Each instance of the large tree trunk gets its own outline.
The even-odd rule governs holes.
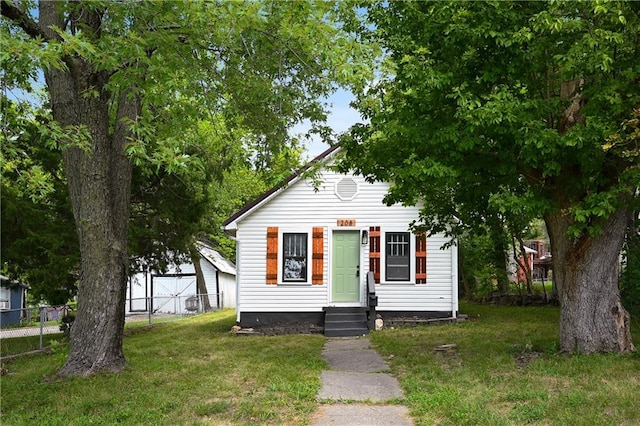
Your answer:
[[[124,310],[128,262],[127,247],[132,168],[124,153],[125,143],[128,135],[125,119],[135,120],[140,108],[134,97],[114,94],[106,90],[107,75],[95,70],[82,57],[64,57],[68,69],[46,69],[45,77],[51,98],[53,118],[69,131],[88,132],[86,145],[76,146],[83,138],[68,141],[70,145],[63,148],[64,166],[80,245],[81,265],[78,293],[78,308],[71,332],[70,354],[59,375],[88,375],[102,371],[119,371],[126,365],[123,352]],[[42,25],[48,32],[51,25],[61,26],[61,15],[55,11],[55,2],[40,2],[40,16]],[[94,28],[100,28],[100,14],[86,11],[86,23]],[[115,123],[111,127],[109,106],[113,101],[117,105]]]
[[[110,135],[102,128],[108,121],[108,109],[99,105],[88,105],[86,113],[94,116],[91,129],[92,149],[88,153],[78,148],[69,148],[64,153],[65,166],[79,239],[81,255],[81,273],[78,291],[78,311],[71,332],[71,346],[68,358],[59,375],[87,375],[102,371],[120,371],[125,365],[123,349],[124,312],[128,263],[127,251],[131,166],[124,156],[124,124],[119,123],[114,134]],[[136,107],[122,97],[119,107],[119,116],[131,113]]]
[[[508,272],[508,258],[509,249],[507,239],[503,222],[496,218],[490,218],[489,222],[491,239],[493,243],[493,250],[491,260],[494,265],[498,291],[503,294],[506,294],[510,292],[510,284]]]
[[[598,352],[627,352],[635,350],[630,333],[630,316],[622,305],[618,286],[620,254],[628,220],[628,211],[622,208],[611,215],[605,223],[601,235],[591,235],[587,232],[575,239],[568,236],[568,230],[573,222],[569,216],[561,212],[546,215],[545,219],[551,240],[554,278],[558,287],[560,306],[560,350],[567,352],[591,353]]]
[[[197,292],[200,298],[201,302],[203,306],[203,311],[207,312],[211,311],[211,306],[208,292],[204,276],[201,265],[201,257],[194,242],[190,248],[190,257],[193,264],[196,276],[196,282]]]

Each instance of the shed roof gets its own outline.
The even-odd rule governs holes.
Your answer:
[[[202,241],[198,241],[197,245],[198,251],[202,257],[212,264],[215,268],[224,273],[230,274],[236,276],[236,268],[234,264],[230,261],[225,258],[217,251],[213,248]]]
[[[10,278],[0,274],[0,283],[6,287],[14,287],[18,286],[26,289],[30,289],[31,288],[28,284],[20,282],[19,281],[10,279]]]

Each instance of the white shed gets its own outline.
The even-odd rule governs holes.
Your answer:
[[[165,273],[154,271],[138,273],[131,277],[128,284],[127,292],[126,313],[146,312],[150,309],[155,312],[178,314],[187,312],[192,309],[188,298],[198,295],[194,263],[186,263],[171,268]],[[215,309],[232,308],[236,306],[236,275],[235,265],[223,257],[213,248],[202,242],[198,242],[197,246],[200,257],[200,264],[203,274],[210,306]]]
[[[457,285],[457,250],[455,246],[441,249],[448,239],[440,235],[428,237],[410,232],[410,223],[418,218],[419,206],[408,207],[400,205],[386,206],[382,201],[389,186],[385,183],[368,183],[360,176],[339,174],[327,166],[340,148],[332,147],[314,160],[322,165],[319,187],[295,173],[278,187],[264,194],[225,221],[225,231],[237,240],[237,321],[242,328],[281,323],[310,322],[323,327],[327,335],[359,335],[374,323],[375,315],[386,317],[410,316],[429,317],[456,317],[458,310]]]

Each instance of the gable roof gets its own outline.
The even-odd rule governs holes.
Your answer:
[[[223,229],[229,233],[234,234],[237,227],[238,222],[251,214],[257,209],[290,185],[300,179],[303,173],[311,168],[315,164],[319,162],[324,162],[340,149],[339,145],[334,145],[326,150],[283,180],[271,189],[265,192],[252,201],[247,204],[240,209],[223,222]]]

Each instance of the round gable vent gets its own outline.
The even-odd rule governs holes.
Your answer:
[[[337,182],[335,188],[335,192],[338,197],[342,200],[352,200],[356,197],[358,190],[358,186],[356,182],[352,178],[346,177]]]

